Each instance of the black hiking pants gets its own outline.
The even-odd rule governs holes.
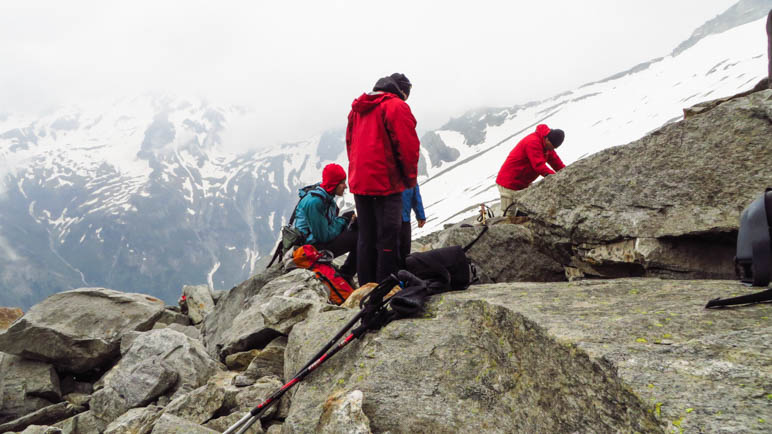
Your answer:
[[[370,282],[379,282],[399,270],[399,239],[402,221],[402,203],[401,192],[387,196],[377,196],[355,195],[355,201],[359,228],[357,268],[360,285]]]
[[[411,251],[412,226],[410,221],[403,221],[401,227],[399,252],[400,250],[400,267],[404,269],[404,262],[407,257]]]
[[[334,258],[349,252],[348,257],[340,269],[340,273],[350,277],[354,275],[357,271],[357,258],[358,230],[350,230],[346,228],[334,239],[326,243],[320,243],[314,246],[318,250],[327,250],[332,251]]]

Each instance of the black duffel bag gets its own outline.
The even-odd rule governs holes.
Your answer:
[[[460,246],[449,246],[425,252],[418,252],[408,255],[405,261],[406,269],[419,278],[427,282],[430,293],[437,293],[452,290],[464,290],[476,280],[476,270],[466,255],[464,249]]]

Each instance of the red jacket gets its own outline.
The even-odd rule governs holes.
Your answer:
[[[555,151],[544,152],[544,139],[550,131],[549,127],[543,123],[536,127],[536,131],[528,135],[520,141],[510,153],[501,168],[496,179],[497,184],[513,190],[520,190],[529,186],[539,175],[546,176],[552,174],[564,168],[565,166]],[[555,171],[551,170],[547,165],[548,162]]]
[[[363,94],[352,103],[352,109],[348,117],[348,124],[346,134],[346,143],[349,162],[349,186],[351,193],[359,195],[384,196],[399,193],[416,185],[420,143],[415,130],[417,123],[408,105],[396,95],[386,92],[374,92],[367,94]]]

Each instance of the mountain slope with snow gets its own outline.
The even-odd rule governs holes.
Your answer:
[[[0,201],[4,210],[0,217],[0,282],[5,290],[0,296],[0,305],[28,306],[46,296],[68,288],[94,286],[151,293],[173,303],[183,284],[207,284],[216,289],[228,288],[248,278],[272,246],[278,230],[296,201],[296,188],[313,182],[320,176],[322,163],[343,154],[342,135],[334,134],[268,150],[240,155],[221,152],[221,144],[231,125],[249,118],[249,113],[237,108],[222,108],[159,97],[141,97],[90,110],[65,109],[40,119],[28,120],[9,117],[0,122],[0,151],[4,165]]]
[[[683,118],[682,109],[703,101],[735,94],[750,89],[766,75],[765,19],[760,19],[719,34],[709,35],[681,53],[652,61],[621,75],[587,85],[540,102],[483,112],[473,111],[432,133],[433,144],[441,137],[441,148],[457,150],[458,159],[449,162],[429,157],[425,177],[419,180],[428,218],[427,226],[414,232],[417,237],[440,229],[443,225],[475,214],[479,204],[498,202],[499,197],[495,182],[498,170],[517,141],[534,130],[537,124],[542,123],[566,131],[566,140],[557,152],[566,164],[609,147],[628,143],[665,124]]]

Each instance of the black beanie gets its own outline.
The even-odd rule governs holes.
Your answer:
[[[408,78],[404,74],[398,73],[394,73],[389,76],[381,78],[377,81],[372,91],[383,91],[393,93],[401,97],[401,99],[406,100],[409,96],[412,85]]]
[[[559,129],[551,129],[547,136],[547,137],[555,148],[557,148],[561,145],[564,140],[565,135],[563,130]]]

